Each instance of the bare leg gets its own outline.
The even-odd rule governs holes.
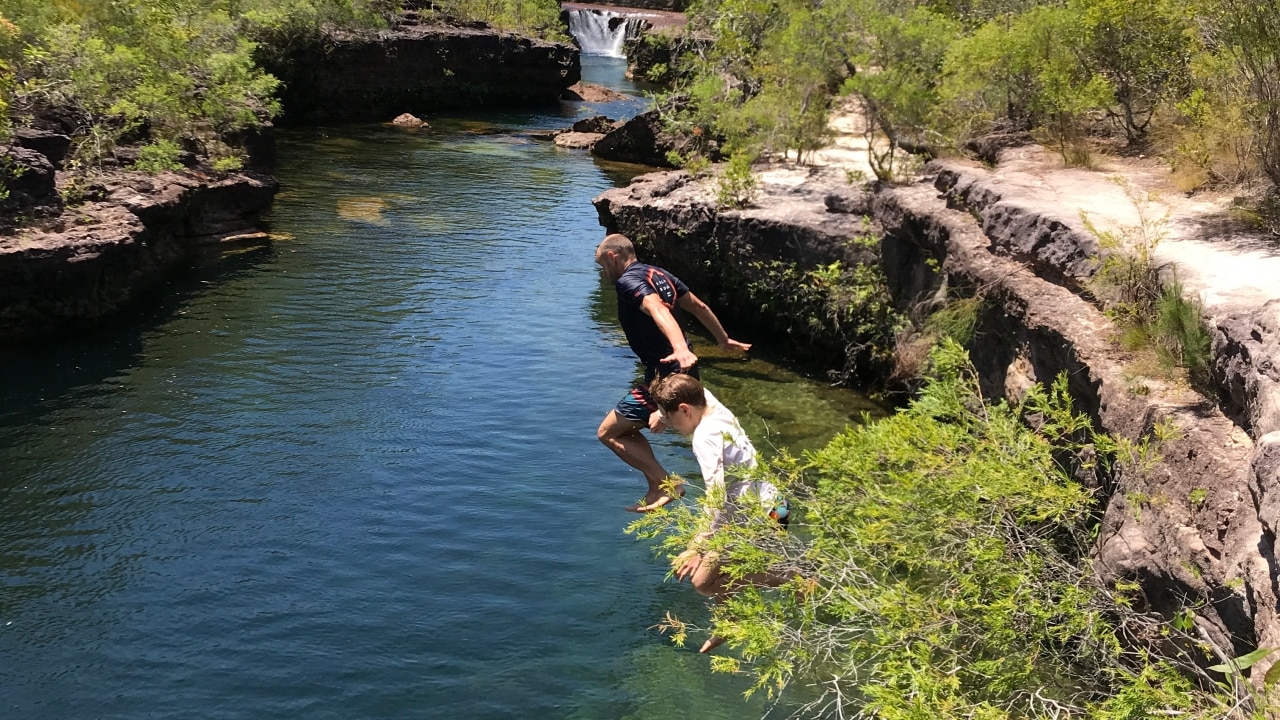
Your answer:
[[[647,485],[647,491],[643,502],[626,509],[637,512],[646,512],[668,504],[674,497],[662,486],[669,474],[656,459],[649,441],[640,432],[644,425],[622,417],[612,409],[598,428],[597,436],[600,441],[626,463],[644,474]],[[678,491],[676,496],[682,495],[683,491]]]
[[[690,579],[695,590],[701,594],[713,598],[713,602],[718,602],[732,593],[734,588],[729,587],[729,577],[720,571],[716,555],[707,553],[698,569]],[[742,586],[748,585],[776,587],[786,582],[786,578],[763,573],[757,573],[746,576],[738,582]],[[708,653],[726,642],[726,638],[712,634],[699,649],[699,653]]]

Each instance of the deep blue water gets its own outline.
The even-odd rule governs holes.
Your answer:
[[[563,126],[584,110],[567,104],[557,112],[429,118],[434,130],[415,134],[373,125],[288,132],[281,137],[281,191],[270,219],[274,243],[223,256],[175,282],[134,320],[76,340],[0,355],[0,716],[7,718],[745,718],[762,714],[763,700],[743,701],[744,679],[711,674],[706,656],[673,646],[652,628],[667,609],[703,621],[706,606],[688,587],[664,581],[665,565],[622,530],[644,481],[596,442],[593,431],[637,371],[615,321],[612,290],[602,282],[591,255],[602,234],[590,199],[636,172],[528,138],[528,131]],[[762,449],[816,447],[868,407],[864,401],[759,360],[728,358],[708,352],[703,380],[740,415]],[[696,477],[696,465],[678,437],[662,436],[656,449],[668,468]],[[587,77],[622,87],[618,63],[597,58]],[[633,101],[604,108],[615,114],[637,111]]]

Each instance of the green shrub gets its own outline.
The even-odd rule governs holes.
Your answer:
[[[896,309],[882,269],[878,264],[857,264],[850,266],[837,262],[806,270],[784,261],[756,261],[745,272],[743,306],[759,309],[776,323],[776,329],[793,337],[797,345],[819,349],[826,357],[823,361],[840,363],[828,372],[834,381],[843,383],[883,376],[892,362],[896,337],[907,322]]]
[[[145,172],[157,173],[167,170],[179,170],[183,167],[179,160],[181,149],[176,143],[168,140],[159,140],[144,146],[139,151],[138,158],[133,165],[134,169]]]
[[[235,155],[229,155],[215,159],[212,164],[213,170],[220,173],[235,172],[244,169],[244,159]]]
[[[794,508],[791,532],[780,533],[765,521],[750,520],[723,528],[711,538],[727,573],[738,578],[765,571],[791,579],[779,590],[744,589],[714,606],[709,631],[726,639],[736,652],[712,658],[713,670],[746,672],[756,681],[753,690],[776,694],[797,685],[806,687],[796,717],[861,717],[900,720],[919,719],[1224,717],[1230,715],[1235,695],[1198,690],[1174,669],[1192,666],[1191,657],[1176,649],[1190,624],[1174,625],[1132,609],[1132,583],[1108,587],[1093,577],[1086,561],[1097,499],[1069,476],[1060,461],[1092,445],[1100,457],[1149,455],[1147,445],[1125,449],[1092,431],[1089,419],[1072,411],[1065,376],[1050,388],[1034,387],[1020,406],[985,404],[979,396],[976,373],[959,345],[946,340],[934,353],[928,383],[917,400],[894,416],[845,431],[822,450],[801,460],[783,456],[758,473],[782,488]],[[659,551],[674,557],[706,521],[697,505],[679,505],[636,521],[631,531],[659,539]],[[670,615],[663,624],[681,640],[698,628]],[[1133,644],[1137,638],[1151,638],[1151,648]]]
[[[758,188],[758,182],[751,168],[751,157],[745,153],[740,152],[732,155],[717,178],[717,205],[721,208],[740,208],[750,204]]]
[[[1198,299],[1186,297],[1183,287],[1175,278],[1165,285],[1156,304],[1156,312],[1151,327],[1158,346],[1170,362],[1187,369],[1194,383],[1202,384],[1208,379],[1211,361],[1211,338],[1204,321],[1202,305]]]

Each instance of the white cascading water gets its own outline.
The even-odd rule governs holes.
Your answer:
[[[644,20],[641,16],[621,15],[607,11],[574,9],[569,11],[569,31],[578,42],[582,54],[612,57],[624,57],[623,44],[627,37],[639,34]]]

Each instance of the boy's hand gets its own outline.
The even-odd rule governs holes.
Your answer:
[[[652,434],[659,434],[665,431],[667,425],[664,418],[660,413],[655,412],[650,415],[649,422],[649,429]]]
[[[735,350],[746,353],[751,348],[751,344],[745,343],[726,337],[724,341],[719,343],[718,344],[721,349],[730,350]]]
[[[680,581],[690,578],[698,569],[701,565],[703,559],[701,553],[693,549],[688,549],[675,559],[673,564],[677,566],[675,574],[676,578]]]

